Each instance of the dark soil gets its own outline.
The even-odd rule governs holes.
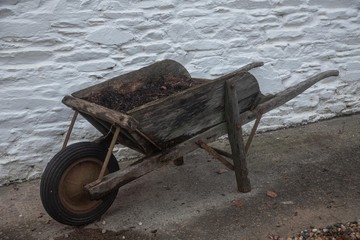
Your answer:
[[[277,240],[333,240],[360,240],[360,227],[356,221],[352,222],[342,223],[333,224],[324,228],[319,228],[311,227],[298,233],[294,236],[285,238],[278,236],[270,235],[268,239]]]
[[[332,225],[328,226],[325,228],[320,228],[318,229],[314,227],[312,227],[309,229],[302,231],[295,236],[287,238],[287,239],[294,240],[302,239],[307,240],[334,240],[332,239],[339,240],[359,240],[360,238],[360,227],[356,221],[354,222],[350,222],[342,224],[343,223],[339,223]]]
[[[55,240],[116,240],[120,239],[135,240],[148,240],[157,239],[156,236],[157,238],[156,230],[149,231],[149,233],[140,233],[137,231],[128,230],[118,231],[120,232],[107,231],[99,229],[85,229],[79,228],[74,231],[68,234],[65,234],[54,239]]]
[[[355,222],[341,223],[331,225],[324,228],[316,228],[312,227],[306,230],[304,230],[294,236],[288,237],[283,237],[271,235],[267,238],[274,240],[360,240],[360,227],[356,221]],[[79,228],[74,231],[68,234],[55,238],[55,240],[113,240],[117,239],[140,240],[163,239],[165,238],[161,236],[157,236],[157,230],[150,230],[147,232],[142,233],[138,231],[127,230],[119,231],[120,232],[107,231],[99,229],[85,229]]]
[[[125,92],[125,93],[116,91],[113,89],[107,89],[103,91],[89,96],[84,98],[83,99],[97,104],[117,111],[126,112],[132,109],[140,106],[152,101],[169,96],[177,92],[183,91],[189,88],[194,85],[192,79],[187,80],[172,78],[174,79],[159,79],[150,81],[143,85],[141,88],[134,91]]]

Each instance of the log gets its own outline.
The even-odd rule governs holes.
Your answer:
[[[179,63],[173,60],[163,60],[137,70],[118,76],[106,81],[84,89],[73,93],[72,96],[79,98],[85,98],[94,93],[98,93],[110,89],[119,93],[124,93],[134,91],[140,88],[147,83],[161,78],[165,79],[169,78],[170,79],[175,78],[184,81],[191,79],[191,76],[185,68]]]
[[[113,125],[116,125],[123,128],[130,130],[134,130],[138,127],[138,122],[134,118],[130,116],[104,107],[84,100],[72,97],[67,95],[63,98],[62,102],[66,105],[78,111],[99,119],[103,120]]]
[[[246,156],[242,134],[242,124],[240,120],[240,115],[238,110],[238,106],[237,95],[235,89],[235,84],[232,80],[227,80],[225,84],[225,116],[227,128],[228,136],[230,142],[232,153],[232,158],[234,163],[234,167],[237,185],[239,192],[247,192],[251,191],[250,181],[248,177],[248,173],[246,160]]]

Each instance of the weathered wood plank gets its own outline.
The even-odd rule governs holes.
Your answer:
[[[239,111],[243,112],[249,109],[254,99],[258,94],[260,90],[257,82],[254,76],[246,72],[241,72],[234,76],[213,80],[182,92],[177,93],[166,98],[155,101],[135,109],[128,112],[128,114],[138,120],[140,130],[152,139],[163,148],[175,145],[176,143],[184,141],[201,132],[224,121],[223,106],[224,108],[224,84],[227,79],[233,79],[235,84],[235,88],[239,97]]]
[[[79,111],[87,114],[93,117],[101,119],[110,123],[129,130],[134,130],[137,128],[138,122],[132,117],[122,113],[109,109],[87,101],[69,96],[65,96],[62,101],[66,105]]]
[[[101,182],[94,186],[91,185],[91,183],[85,186],[85,190],[89,192],[91,199],[99,199],[111,192],[114,189],[116,189],[156,169],[168,164],[168,161],[159,161],[160,154],[148,158],[140,163],[128,167],[123,170],[112,173],[105,176]]]
[[[242,124],[240,121],[240,117],[238,109],[238,104],[236,90],[234,81],[228,79],[225,83],[225,117],[227,125],[228,135],[231,147],[232,153],[232,158],[234,162],[235,173],[238,190],[241,192],[247,192],[251,191],[250,181],[248,177],[248,173],[246,160],[246,156],[242,134]]]

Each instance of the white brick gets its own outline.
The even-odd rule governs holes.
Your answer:
[[[32,64],[45,61],[49,59],[52,55],[51,51],[46,51],[35,50],[31,51],[17,52],[4,53],[0,54],[0,63],[4,65],[5,65],[12,64],[10,65],[19,64]]]
[[[152,31],[146,34],[143,38],[145,39],[156,40],[160,40],[164,39],[165,35],[165,34],[162,30],[158,31],[154,30],[156,31]]]
[[[195,17],[206,16],[210,13],[209,12],[208,10],[192,9],[184,9],[186,10],[182,10],[177,13],[179,15],[177,16],[184,17]]]
[[[310,14],[306,13],[294,13],[296,14],[291,14],[286,17],[285,20],[285,25],[300,25],[304,24],[308,22],[312,19]]]
[[[134,18],[143,17],[144,13],[145,12],[139,11],[105,11],[103,14],[103,16],[111,19],[128,18]]]
[[[3,18],[15,15],[15,14],[11,9],[5,8],[0,8],[0,18]]]
[[[114,67],[115,67],[116,63],[115,62],[107,61],[99,61],[101,62],[96,61],[94,62],[86,63],[78,66],[77,69],[82,72],[92,72],[104,70],[111,69]]]
[[[89,41],[97,43],[110,45],[114,44],[117,45],[121,45],[128,42],[134,38],[134,37],[130,32],[124,31],[120,31],[114,28],[110,28],[106,27],[97,30],[91,33],[90,33],[86,39]]]
[[[107,57],[109,55],[107,51],[93,51],[89,50],[87,51],[81,51],[73,52],[69,54],[61,56],[58,58],[57,59],[58,62],[70,62],[85,61],[90,60]]]
[[[99,5],[95,8],[99,11],[103,11],[110,10],[112,11],[117,10],[124,10],[122,9],[126,8],[126,4],[119,1],[100,1]]]
[[[304,35],[301,31],[293,30],[287,30],[289,31],[283,30],[269,30],[268,32],[267,30],[267,35],[268,39],[273,40],[285,40],[297,38],[301,37]]]
[[[167,33],[171,40],[175,41],[176,42],[183,42],[195,39],[200,37],[193,27],[193,26],[186,22],[182,22],[184,23],[175,23],[169,26],[165,31]]]
[[[11,21],[1,21],[0,24],[0,38],[9,37],[30,37],[45,33],[49,28],[49,27],[48,23],[43,23],[35,22],[24,20],[23,21],[19,20],[13,20]]]
[[[329,8],[350,8],[354,9],[360,6],[360,2],[357,0],[349,0],[345,1],[333,0],[329,0],[325,1],[321,0],[309,0],[309,5],[316,5],[320,7]]]
[[[330,19],[334,20],[335,19],[347,19],[358,16],[358,11],[354,9],[342,9],[340,10],[336,10],[325,12],[327,17]]]
[[[167,0],[169,1],[163,0],[159,0],[157,1],[142,1],[137,4],[137,7],[145,9],[165,9],[174,8],[175,6],[175,4],[173,0]]]
[[[188,42],[183,45],[183,49],[187,50],[188,51],[196,51],[213,50],[220,49],[224,47],[224,45],[223,44],[216,41],[208,40],[202,40],[200,41],[196,41]]]

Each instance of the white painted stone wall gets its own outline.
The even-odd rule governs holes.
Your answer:
[[[118,75],[166,58],[178,60],[196,77],[214,78],[255,60],[267,62],[265,66],[252,72],[258,79],[264,93],[275,93],[288,87],[321,70],[340,69],[341,76],[323,81],[287,104],[266,115],[262,122],[262,130],[276,129],[360,111],[359,93],[360,65],[360,0],[172,0],[128,1],[122,0],[0,0],[0,184],[39,177],[46,163],[60,149],[72,112],[60,103],[64,95]],[[83,120],[75,129],[74,141],[93,139],[96,132]]]

